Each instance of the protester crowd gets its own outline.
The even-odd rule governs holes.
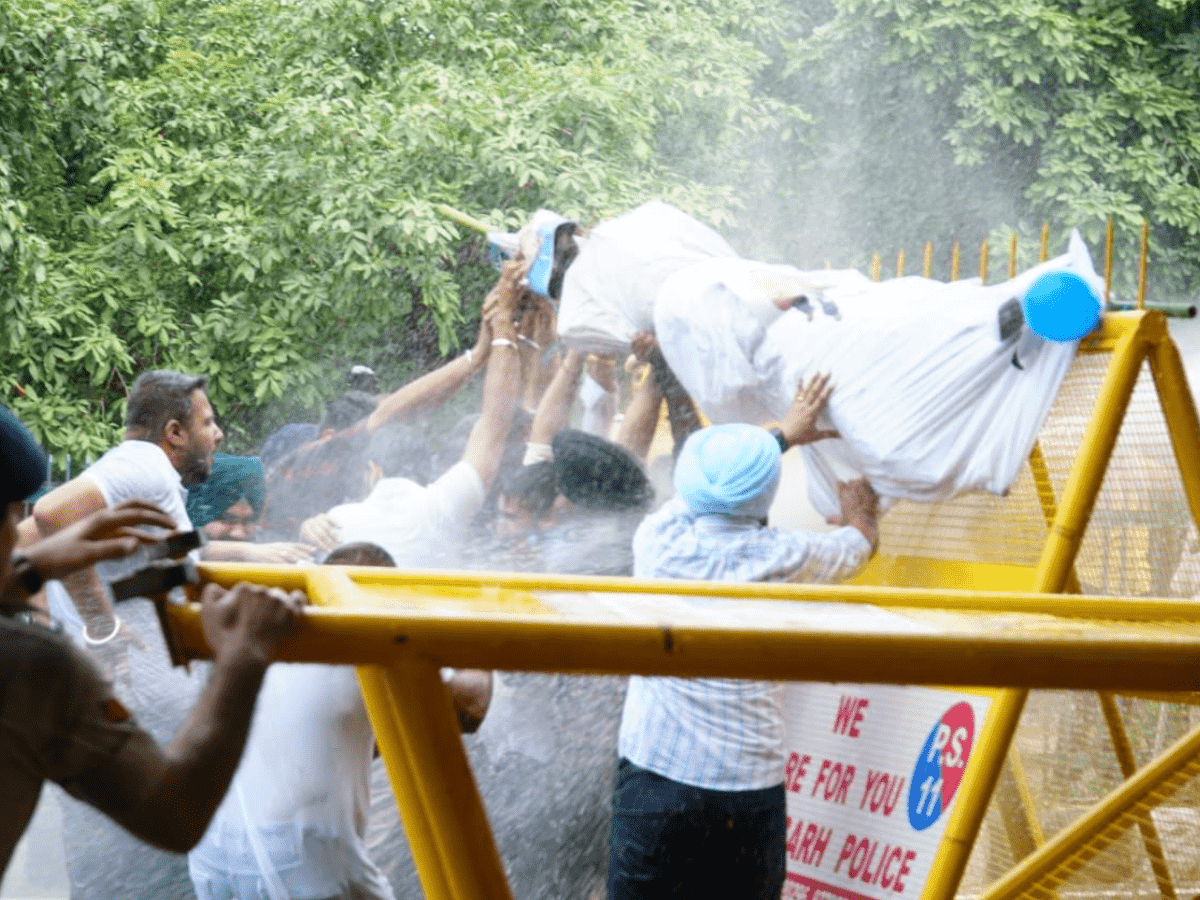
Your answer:
[[[834,530],[818,533],[772,528],[766,522],[788,448],[835,436],[816,424],[835,388],[826,375],[799,381],[789,411],[774,424],[706,426],[649,333],[637,334],[627,360],[557,346],[554,306],[527,287],[531,263],[517,255],[483,301],[478,338],[466,353],[390,393],[379,393],[376,372],[358,365],[319,423],[291,423],[268,437],[254,457],[218,453],[224,437],[201,375],[159,370],[143,372],[129,389],[125,440],[73,479],[27,504],[46,476],[46,455],[14,415],[0,406],[5,514],[0,540],[3,664],[0,668],[0,873],[28,822],[45,780],[61,787],[64,847],[73,900],[333,900],[385,900],[422,895],[354,673],[348,666],[270,663],[303,614],[304,597],[250,584],[203,590],[203,620],[212,663],[172,668],[151,599],[113,601],[106,585],[144,562],[139,550],[169,532],[199,529],[207,538],[195,555],[205,560],[516,570],[736,581],[839,581],[864,566],[878,544],[876,497],[865,480],[842,484]],[[780,897],[784,877],[784,774],[780,686],[746,680],[590,677],[446,669],[445,682],[517,898]],[[441,434],[430,433],[430,415],[481,377],[479,408]]]

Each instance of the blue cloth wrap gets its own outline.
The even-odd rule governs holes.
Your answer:
[[[696,515],[718,514],[762,519],[766,517],[779,483],[781,468],[781,453],[777,439],[762,427],[735,423],[707,427],[692,434],[685,443],[676,462],[674,481],[676,492]]]
[[[210,474],[206,481],[188,489],[187,512],[193,526],[198,528],[222,517],[228,509],[243,497],[247,499],[256,515],[261,515],[264,496],[264,481],[262,461],[257,457],[250,457],[216,454]]]

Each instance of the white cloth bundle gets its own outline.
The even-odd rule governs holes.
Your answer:
[[[865,475],[881,497],[935,501],[972,489],[1007,492],[1029,453],[1076,350],[1076,343],[1052,344],[1035,335],[1023,322],[1003,341],[1000,334],[999,311],[1010,299],[1020,300],[1031,283],[1047,270],[1070,270],[1083,277],[1100,297],[1103,285],[1077,232],[1065,254],[998,285],[982,286],[977,279],[946,283],[912,276],[874,283],[857,271],[790,271],[785,279],[807,302],[783,312],[774,304],[781,288],[761,273],[768,267],[742,260],[714,260],[677,273],[664,282],[654,304],[654,325],[666,360],[712,422],[765,422],[783,416],[801,379],[828,370],[836,386],[819,427],[837,429],[842,437],[800,447],[806,464],[809,499],[825,517],[839,513],[836,481]]]
[[[715,257],[737,257],[735,251],[714,231],[666,202],[652,201],[593,228],[587,238],[577,238],[579,253],[565,274],[558,314],[558,334],[568,345],[599,354],[624,356],[635,333],[652,329],[654,299],[663,281],[671,274],[691,264]]]

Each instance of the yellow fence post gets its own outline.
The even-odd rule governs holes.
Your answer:
[[[1103,304],[1107,307],[1111,294],[1113,256],[1114,224],[1111,216],[1107,221],[1105,235],[1104,282],[1104,289]]]
[[[1107,725],[1115,754],[1123,776],[1127,780],[1136,774],[1137,768],[1131,744],[1113,694],[1104,691],[1098,693],[1102,711]],[[1177,893],[1169,871],[1162,844],[1152,819],[1138,820],[1138,825],[1149,861],[1163,900],[1176,900]]]
[[[1139,253],[1137,300],[1137,309],[1141,310],[1145,309],[1145,302],[1147,271],[1149,230],[1148,220],[1143,219]]]

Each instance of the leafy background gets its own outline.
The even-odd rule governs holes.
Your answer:
[[[919,259],[924,241],[933,241],[942,278],[952,240],[972,248],[991,233],[1003,250],[1014,231],[1029,263],[1043,222],[1050,223],[1054,247],[1076,226],[1098,250],[1107,216],[1117,223],[1118,289],[1130,293],[1141,221],[1151,221],[1152,300],[1193,297],[1200,256],[1200,1],[886,0],[672,2],[497,0],[395,3],[378,0],[112,0],[6,0],[0,13],[0,394],[59,455],[96,456],[119,438],[125,386],[145,367],[207,372],[231,451],[249,451],[284,420],[313,419],[354,361],[373,365],[392,388],[470,342],[490,273],[481,241],[435,211],[442,202],[503,228],[516,228],[539,206],[591,223],[657,196],[718,227],[746,255],[805,266],[866,264],[874,251]]]

